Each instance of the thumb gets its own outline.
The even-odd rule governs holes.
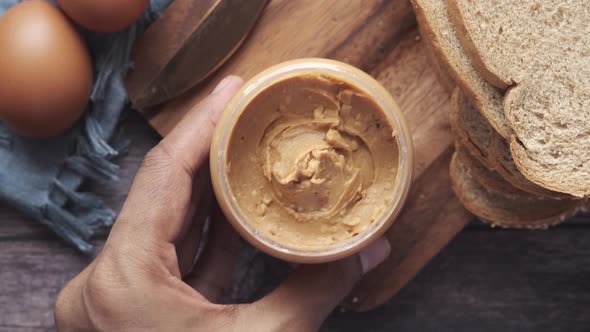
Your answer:
[[[121,241],[128,242],[130,236],[139,239],[134,243],[153,243],[154,238],[169,243],[177,243],[187,230],[198,203],[204,195],[208,194],[206,187],[210,176],[201,166],[206,163],[214,130],[219,117],[226,105],[243,83],[240,77],[228,76],[220,82],[213,92],[193,107],[164,139],[146,155],[132,186],[128,197],[109,237],[110,243]]]
[[[262,313],[271,320],[281,325],[279,330],[308,331],[318,330],[322,323],[334,309],[348,294],[363,275],[381,263],[390,254],[390,246],[386,238],[380,238],[364,249],[358,254],[340,261],[327,264],[301,266],[280,286],[270,294],[253,305],[256,311]]]
[[[174,161],[185,167],[192,176],[196,171],[205,161],[209,155],[210,144],[214,131],[215,127],[220,115],[229,101],[240,87],[242,86],[243,82],[241,78],[236,76],[226,76],[214,89],[211,94],[190,110],[167,136],[158,144],[157,148],[167,149],[167,152]]]

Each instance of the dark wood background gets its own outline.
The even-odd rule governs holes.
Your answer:
[[[445,249],[407,286],[394,298],[381,308],[367,313],[335,312],[325,324],[322,331],[584,331],[590,331],[590,222],[582,217],[547,231],[520,231],[493,229],[474,221]],[[53,303],[61,287],[89,263],[89,258],[78,254],[37,223],[22,217],[10,207],[0,205],[0,331],[54,331],[53,314]],[[146,152],[159,141],[159,137],[138,115],[130,114],[124,125],[132,141],[131,150],[121,161],[121,180],[111,186],[92,186],[88,188],[102,193],[114,209],[120,209],[139,164]],[[94,240],[99,247],[104,240],[104,236]]]

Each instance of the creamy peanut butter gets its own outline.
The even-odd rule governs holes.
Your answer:
[[[231,133],[227,154],[227,176],[231,191],[242,213],[257,231],[286,246],[309,249],[325,248],[360,234],[383,214],[393,198],[396,182],[398,159],[398,146],[395,133],[383,111],[370,97],[346,83],[325,76],[305,75],[284,80],[268,87],[252,100],[240,116]]]

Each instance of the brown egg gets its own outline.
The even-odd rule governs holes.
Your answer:
[[[69,17],[82,26],[88,29],[99,32],[114,32],[126,28],[135,22],[143,13],[149,4],[149,0],[56,0],[59,5]]]
[[[28,0],[14,6],[0,18],[0,94],[0,118],[20,134],[31,137],[47,137],[56,135],[68,128],[79,118],[87,105],[92,85],[92,69],[90,56],[83,40],[60,10],[48,2],[40,0]]]

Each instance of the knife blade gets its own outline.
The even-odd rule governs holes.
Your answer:
[[[205,79],[226,61],[240,46],[262,13],[269,0],[176,0],[165,12],[138,40],[132,53],[132,60],[134,67],[129,73],[126,79],[126,85],[133,108],[144,109],[157,105],[182,94]]]

